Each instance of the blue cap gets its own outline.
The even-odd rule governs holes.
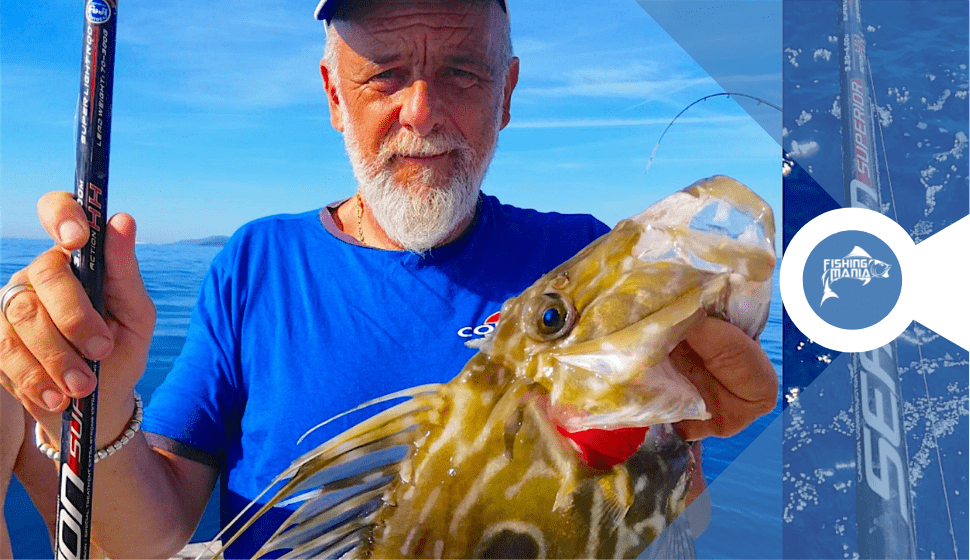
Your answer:
[[[329,21],[342,0],[320,0],[316,8],[315,13],[316,19]],[[507,13],[506,0],[498,0],[499,3],[503,10]]]

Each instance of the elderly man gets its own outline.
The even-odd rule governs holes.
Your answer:
[[[507,8],[503,0],[323,0],[316,15],[328,21],[326,53],[320,67],[333,127],[342,132],[359,187],[353,197],[309,213],[265,218],[244,226],[217,256],[205,280],[182,354],[166,381],[155,393],[141,432],[98,464],[93,538],[110,556],[165,556],[184,546],[198,522],[217,478],[221,475],[222,519],[225,524],[296,457],[350,424],[337,422],[298,447],[294,443],[310,426],[366,400],[413,385],[452,378],[471,355],[462,335],[496,312],[503,302],[608,229],[592,217],[545,214],[504,205],[479,191],[502,128],[507,124],[520,62],[511,53]],[[50,193],[39,202],[39,217],[57,245],[11,279],[34,287],[9,297],[2,324],[3,384],[38,422],[48,443],[59,441],[60,415],[70,396],[88,395],[96,384],[80,355],[102,360],[97,446],[108,446],[124,432],[138,406],[132,390],[144,370],[156,315],[134,256],[135,224],[129,215],[113,217],[107,238],[106,319],[96,315],[68,267],[68,252],[86,241],[85,217],[67,193]],[[774,405],[777,384],[774,371],[758,344],[727,323],[708,319],[674,353],[715,414],[708,422],[684,422],[678,427],[687,439],[735,433]],[[249,555],[286,514],[281,511],[236,544],[229,556]]]

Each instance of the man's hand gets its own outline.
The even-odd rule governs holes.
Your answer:
[[[95,378],[81,356],[100,361],[97,448],[102,448],[121,435],[134,410],[132,389],[144,372],[156,316],[155,309],[142,280],[135,255],[135,223],[129,215],[118,214],[109,221],[105,237],[105,317],[98,315],[69,265],[70,251],[83,246],[89,234],[83,210],[66,191],[45,194],[38,204],[38,214],[56,245],[11,277],[10,283],[29,283],[33,290],[17,293],[6,307],[6,320],[0,316],[0,382],[41,425],[56,447],[60,439],[61,415],[71,397],[83,397],[95,390]],[[116,453],[97,464],[99,482],[94,486],[92,536],[95,543],[116,558],[170,557],[188,541],[203,512],[218,475],[216,468],[152,448],[140,432]],[[26,488],[57,490],[54,464],[27,440],[29,462],[17,473]],[[32,491],[32,497],[48,519],[53,519],[55,500]]]
[[[738,433],[759,417],[771,411],[776,403],[779,383],[774,367],[758,343],[732,324],[712,318],[705,318],[688,335],[684,342],[677,346],[671,354],[672,363],[697,387],[713,417],[706,421],[686,420],[677,424],[677,429],[686,440],[697,440],[712,435],[727,437]]]
[[[33,290],[20,292],[8,301],[6,319],[0,318],[0,382],[44,428],[54,441],[59,441],[60,414],[70,402],[69,397],[83,398],[94,390],[97,381],[82,357],[101,361],[101,390],[99,399],[98,446],[108,443],[122,431],[132,412],[131,390],[144,371],[155,321],[155,310],[142,281],[134,251],[135,225],[131,217],[124,214],[115,215],[108,224],[105,240],[106,273],[104,291],[106,314],[104,319],[95,311],[81,285],[70,269],[70,251],[83,246],[88,237],[88,224],[83,210],[67,192],[59,191],[46,194],[38,203],[39,219],[56,245],[37,257],[28,267],[13,274],[9,283],[29,283]]]

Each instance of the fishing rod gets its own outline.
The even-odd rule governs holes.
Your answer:
[[[764,104],[780,112],[782,111],[782,108],[762,98],[742,93],[730,92],[721,92],[704,96],[692,102],[683,109],[671,120],[658,139],[652,151],[646,166],[645,172],[649,171],[649,169],[656,154],[663,138],[667,132],[678,118],[689,109],[693,106],[708,99],[721,96],[736,97],[742,97],[754,100],[762,104]]]
[[[89,221],[89,237],[86,245],[72,253],[72,267],[97,313],[104,315],[103,283],[105,274],[104,249],[106,229],[110,130],[115,52],[117,4],[115,0],[87,0],[84,4],[84,20],[80,88],[77,107],[75,194]],[[58,503],[54,554],[57,559],[87,559],[90,553],[90,531],[92,508],[97,400],[98,391],[96,387],[90,396],[80,399],[72,399],[62,418]],[[84,358],[97,379],[100,363]]]
[[[859,558],[916,558],[915,520],[909,481],[908,464],[896,341],[866,352],[850,354],[850,373],[852,380],[852,400],[856,433],[855,452],[857,517]],[[840,0],[839,25],[840,75],[844,204],[848,207],[864,208],[882,213],[882,205],[875,142],[871,80],[861,17],[861,0]]]

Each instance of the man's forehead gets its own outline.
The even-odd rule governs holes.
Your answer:
[[[362,10],[379,9],[383,7],[389,7],[395,4],[415,5],[426,4],[437,4],[437,1],[399,0],[320,0],[315,11],[315,15],[317,19],[330,21],[336,15],[341,16]],[[506,0],[462,0],[467,4],[479,4],[494,3],[498,5],[502,11],[507,13]]]
[[[495,34],[499,32],[501,13],[497,7],[484,2],[472,3],[455,0],[433,1],[383,0],[381,8],[357,12],[347,17],[341,12],[333,23],[337,30],[340,41],[360,56],[378,64],[390,63],[415,55],[423,57],[431,53],[420,54],[425,47],[432,48],[435,55],[450,59],[464,58],[493,66],[498,47]],[[369,4],[379,3],[375,0]]]

